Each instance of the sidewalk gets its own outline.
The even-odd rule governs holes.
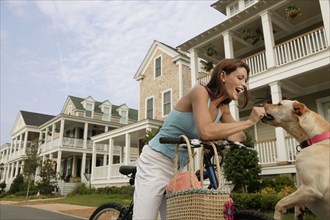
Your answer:
[[[92,213],[96,208],[96,207],[81,206],[77,205],[64,204],[56,203],[56,200],[54,200],[54,203],[44,203],[43,201],[37,200],[29,200],[28,202],[20,201],[22,202],[10,201],[0,201],[0,206],[1,204],[12,205],[17,205],[31,207],[45,210],[50,211],[66,214],[72,216],[78,217],[84,219],[89,219]]]

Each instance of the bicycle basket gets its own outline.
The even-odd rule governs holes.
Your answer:
[[[191,188],[188,190],[176,191],[174,184],[172,193],[166,195],[167,199],[167,219],[170,220],[220,220],[229,219],[224,217],[228,217],[228,213],[225,215],[226,210],[224,209],[233,201],[230,197],[230,192],[226,190],[221,190],[222,186],[220,172],[220,168],[218,155],[215,147],[213,143],[211,145],[213,146],[217,169],[218,189],[208,189],[204,187],[200,188],[195,188],[192,179],[193,174],[194,176],[193,163],[193,159],[191,147],[188,138],[184,136],[182,136],[186,141],[188,152],[189,159],[188,166],[191,176],[190,180]],[[174,180],[177,176],[178,152],[178,144],[176,147],[176,155],[174,163]],[[201,167],[201,171],[203,170],[203,154],[202,152]],[[201,185],[203,186],[203,175],[201,172]]]

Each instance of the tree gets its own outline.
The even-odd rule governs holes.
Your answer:
[[[260,186],[260,178],[259,174],[261,173],[261,168],[258,162],[257,152],[253,150],[249,150],[244,148],[230,148],[225,154],[224,164],[223,167],[224,171],[224,175],[227,180],[232,181],[235,186],[233,191],[241,191],[246,192],[248,188],[250,191],[256,191],[255,186]],[[245,144],[247,147],[252,148],[254,147],[253,141],[250,135],[246,132],[247,140]]]
[[[10,186],[9,193],[14,194],[17,192],[19,192],[22,188],[23,190],[24,184],[24,179],[23,175],[19,174],[15,177],[15,178]]]
[[[24,174],[27,178],[28,185],[26,195],[26,202],[28,199],[31,181],[34,177],[36,172],[37,167],[40,165],[40,162],[38,150],[38,145],[32,145],[31,148],[28,149],[26,153],[27,155],[27,159],[24,160],[23,174]]]
[[[37,183],[37,186],[41,194],[47,195],[52,193],[53,189],[54,189],[54,185],[53,181],[56,177],[56,173],[54,161],[48,159],[44,161],[40,170],[40,172],[39,176],[41,177],[41,181]]]

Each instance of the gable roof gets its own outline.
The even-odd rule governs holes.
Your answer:
[[[143,60],[134,77],[135,80],[140,80],[144,73],[144,70],[150,61],[150,60],[152,57],[152,56],[157,49],[160,49],[169,55],[173,57],[175,57],[181,54],[177,49],[167,45],[161,42],[154,40],[154,41],[148,51],[147,54]]]
[[[72,96],[68,96],[69,100],[70,98],[71,100],[74,105],[76,109],[80,110],[85,111],[85,109],[81,103],[86,99],[78,97]],[[129,109],[129,116],[128,114],[129,119],[138,120],[138,110],[130,108]],[[97,101],[95,101],[94,108],[94,112],[98,113],[103,114],[103,113],[100,108],[101,105],[104,104],[105,101],[101,102]],[[115,105],[112,104],[112,108],[111,113],[113,116],[121,117],[120,116],[116,110],[122,106],[127,104],[123,104],[119,106]],[[106,100],[106,101],[110,102],[107,100]]]
[[[21,114],[24,121],[26,125],[35,126],[39,126],[45,123],[55,117],[56,116],[32,112],[22,111],[20,111]]]

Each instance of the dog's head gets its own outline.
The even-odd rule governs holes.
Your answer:
[[[289,100],[284,100],[276,104],[266,104],[264,105],[265,111],[267,115],[262,120],[262,122],[268,124],[272,125],[276,127],[284,127],[287,123],[291,122],[292,123],[299,123],[299,117],[303,116],[308,110],[306,106],[304,104],[297,101]]]

